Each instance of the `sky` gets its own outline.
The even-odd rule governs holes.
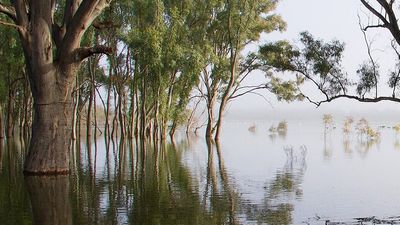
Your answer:
[[[299,33],[303,31],[308,31],[315,37],[326,41],[330,41],[335,39],[345,43],[345,51],[343,61],[343,65],[345,70],[355,82],[356,79],[355,72],[360,64],[368,59],[367,50],[361,30],[360,32],[358,14],[363,19],[360,21],[364,24],[368,23],[367,16],[374,18],[362,5],[359,0],[282,0],[277,8],[276,12],[281,15],[287,23],[287,31],[280,33],[276,32],[262,36],[261,43],[271,41],[284,39],[295,43],[299,38]],[[271,94],[267,94],[268,102],[255,95],[249,95],[233,102],[230,107],[228,117],[242,119],[251,118],[256,120],[265,118],[280,119],[287,117],[300,119],[303,117],[313,117],[328,113],[344,117],[344,116],[353,115],[365,117],[381,117],[400,120],[400,104],[391,102],[373,103],[361,103],[349,100],[338,100],[332,103],[322,105],[318,109],[313,105],[307,102],[301,102],[287,103],[277,102],[275,97]],[[385,95],[391,92],[386,84],[388,71],[394,67],[395,63],[395,58],[394,53],[390,46],[390,35],[386,30],[380,29],[374,29],[367,32],[369,39],[373,41],[372,49],[374,57],[380,66],[381,72],[381,78],[379,87],[381,95]],[[252,80],[262,79],[262,74],[256,74]],[[306,91],[314,91],[306,87]]]

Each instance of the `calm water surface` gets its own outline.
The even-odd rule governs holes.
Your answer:
[[[41,178],[23,177],[22,164],[25,151],[24,143],[16,140],[3,143],[0,150],[0,224],[136,224],[140,225],[213,224],[325,224],[325,220],[350,222],[359,217],[389,218],[400,215],[400,138],[391,127],[395,123],[387,122],[371,123],[372,127],[379,129],[381,133],[380,141],[372,142],[359,138],[354,130],[350,135],[343,135],[341,121],[336,123],[337,128],[325,133],[322,121],[288,121],[288,131],[271,135],[267,129],[272,125],[277,125],[277,121],[256,122],[256,132],[247,131],[253,122],[230,122],[226,124],[220,143],[208,143],[201,137],[188,137],[181,135],[175,141],[160,145],[114,141],[108,145],[101,139],[94,143],[80,142],[80,148],[73,153],[73,174],[69,176]]]

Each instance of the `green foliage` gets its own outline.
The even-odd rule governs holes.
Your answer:
[[[280,41],[273,43],[267,43],[259,48],[260,58],[263,64],[263,70],[270,74],[276,72],[295,72],[297,76],[297,85],[301,85],[305,79],[307,81],[311,81],[320,91],[329,96],[347,92],[347,87],[351,84],[347,77],[347,73],[343,72],[341,64],[344,48],[344,44],[336,40],[326,43],[321,40],[315,38],[310,34],[306,32],[300,33],[301,48],[294,47],[286,41]]]
[[[285,41],[276,41],[278,42],[268,43],[260,47],[259,52],[261,61],[263,62],[264,70],[267,71],[271,69],[276,69],[279,71],[295,71],[296,69],[294,59],[300,56],[300,52],[295,49],[289,42]]]
[[[5,102],[8,96],[8,91],[14,81],[19,79],[23,77],[24,61],[22,52],[23,52],[19,42],[17,34],[13,28],[8,27],[4,26],[0,26],[0,62],[1,60],[0,69],[0,104]]]
[[[289,102],[291,101],[298,100],[302,101],[305,97],[298,91],[297,84],[295,81],[284,81],[281,79],[276,77],[272,77],[270,82],[269,83],[269,90],[276,95],[276,96],[279,101],[285,101]]]
[[[377,80],[379,76],[378,70],[378,66],[377,65],[373,65],[370,63],[366,63],[366,62],[359,66],[361,67],[356,71],[360,78],[360,80],[358,84],[356,89],[357,93],[360,97],[364,97],[366,93],[369,93],[372,89],[376,87],[377,83]],[[395,85],[393,84],[394,85],[389,85],[391,86]]]

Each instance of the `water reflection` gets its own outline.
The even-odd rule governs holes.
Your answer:
[[[26,179],[27,188],[29,192],[33,214],[34,224],[47,225],[73,225],[72,216],[72,210],[70,202],[69,193],[69,177],[67,176],[36,177],[35,176],[31,177],[29,175]]]
[[[73,147],[71,164],[72,172],[71,176],[43,177],[22,177],[22,165],[24,157],[24,147],[17,141],[8,141],[5,148],[0,147],[0,214],[1,222],[7,224],[130,224],[150,225],[201,224],[245,224],[249,221],[266,224],[292,224],[293,202],[302,197],[301,184],[305,169],[305,152],[292,150],[287,153],[287,160],[284,166],[277,171],[273,178],[265,182],[264,197],[261,203],[244,197],[242,193],[247,191],[237,185],[234,176],[225,164],[223,147],[220,142],[203,141],[197,138],[182,138],[175,142],[144,142],[121,139],[113,139],[106,143],[98,140],[96,144],[89,139],[82,143],[78,140],[70,146]],[[192,147],[205,145],[199,154],[203,154],[206,158],[197,166],[187,158],[194,155]]]
[[[354,135],[346,133],[344,133],[342,139],[342,147],[344,152],[347,157],[351,157],[355,151],[359,157],[363,158],[367,157],[368,153],[374,148],[379,148],[380,143],[380,139],[372,139],[364,138],[358,135]],[[337,135],[331,133],[331,132],[327,132],[324,134],[323,153],[323,158],[326,160],[331,160],[335,148],[337,148],[336,143],[338,139]],[[394,143],[395,149],[398,142],[396,138]]]
[[[263,223],[271,225],[288,225],[293,223],[293,219],[292,214],[294,210],[293,200],[301,200],[303,193],[301,185],[307,166],[306,165],[306,157],[307,151],[305,146],[301,146],[300,150],[296,151],[291,147],[285,148],[287,159],[285,165],[277,171],[273,179],[266,182],[264,188],[265,192],[262,204],[258,205],[250,204],[246,206],[246,213],[250,221],[255,221],[259,224]]]
[[[237,217],[237,204],[240,200],[238,199],[239,197],[234,189],[233,185],[230,181],[225,167],[223,158],[222,154],[221,145],[219,141],[215,142],[207,141],[208,156],[207,171],[207,178],[206,187],[203,195],[203,207],[209,215],[215,214],[212,219],[211,224],[239,224]],[[214,160],[217,159],[217,170],[215,167]],[[215,152],[217,153],[217,157],[214,156]]]
[[[1,142],[1,157],[2,161],[0,171],[0,223],[5,224],[31,224],[32,218],[28,192],[26,191],[26,187],[23,181],[23,170],[22,168],[23,158],[20,153],[21,151],[15,141],[10,139],[5,143]]]
[[[333,150],[332,133],[333,130],[331,129],[327,129],[325,126],[324,135],[324,141],[323,156],[325,160],[330,160],[332,157]]]

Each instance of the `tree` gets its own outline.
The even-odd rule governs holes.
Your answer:
[[[323,103],[332,101],[336,99],[343,98],[352,99],[361,102],[376,102],[385,101],[400,102],[400,98],[397,96],[400,85],[400,30],[396,13],[399,5],[396,0],[359,0],[363,5],[376,19],[368,18],[368,24],[364,25],[360,22],[360,27],[363,34],[366,45],[368,55],[368,59],[363,62],[355,72],[359,77],[359,81],[355,83],[351,82],[341,65],[344,49],[344,44],[336,40],[329,42],[317,39],[307,32],[303,32],[300,37],[301,47],[295,47],[285,41],[274,43],[268,43],[260,48],[260,54],[265,66],[264,71],[285,72],[295,72],[299,86],[305,81],[311,82],[320,92],[322,98],[312,98],[303,94],[300,88],[294,91],[298,94],[302,95],[315,105],[319,106]],[[379,95],[378,84],[380,75],[379,64],[374,60],[371,49],[371,43],[368,39],[366,32],[371,29],[385,29],[389,31],[392,37],[391,45],[398,57],[395,70],[389,73],[388,85],[392,90],[391,95]],[[348,89],[352,87],[356,87],[353,93]]]
[[[237,0],[209,2],[205,8],[209,10],[209,20],[206,25],[207,29],[205,35],[204,51],[208,57],[208,62],[204,67],[202,75],[202,85],[199,89],[207,104],[208,119],[206,133],[206,137],[210,138],[215,134],[214,139],[219,139],[224,114],[228,104],[232,100],[243,95],[259,89],[267,89],[266,83],[254,86],[241,86],[244,82],[259,66],[256,55],[252,52],[245,54],[243,52],[246,46],[259,40],[261,34],[284,30],[286,25],[279,15],[274,14],[273,11],[276,7],[279,1],[263,0],[253,0],[249,1]],[[213,108],[218,108],[217,113]]]
[[[75,77],[82,61],[93,54],[104,53],[109,53],[111,49],[103,46],[81,47],[81,41],[86,31],[111,0],[85,0],[81,1],[75,0],[58,1],[52,0],[39,0],[33,1],[13,0],[8,4],[4,1],[0,1],[0,12],[8,17],[8,21],[1,21],[0,24],[12,26],[17,29],[24,54],[26,70],[30,81],[30,87],[34,101],[34,117],[32,127],[32,135],[28,154],[26,158],[24,170],[26,174],[69,174],[69,146],[71,138],[71,121],[73,109],[72,99]]]

